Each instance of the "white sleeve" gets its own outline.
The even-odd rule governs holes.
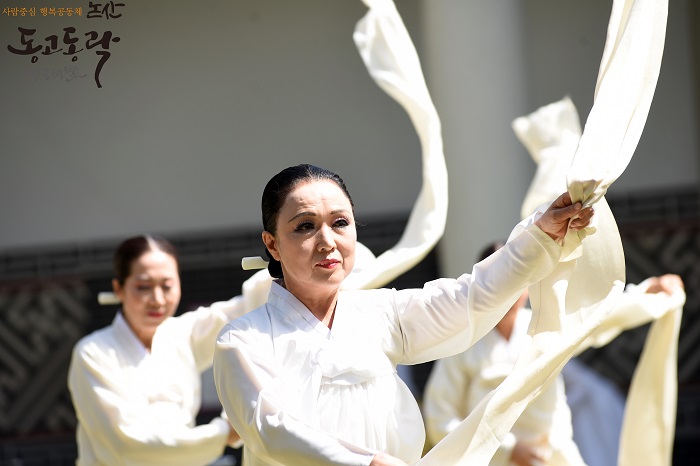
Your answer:
[[[240,330],[227,326],[218,339],[214,359],[214,377],[218,394],[229,420],[244,441],[245,454],[249,451],[270,465],[302,464],[306,466],[324,466],[331,464],[342,466],[368,466],[376,453],[347,443],[322,430],[313,428],[295,417],[285,394],[289,389],[278,375],[282,372],[273,356],[269,336],[259,329]],[[282,457],[285,463],[279,462]]]
[[[227,422],[218,417],[209,424],[193,427],[182,425],[170,425],[158,422],[150,409],[163,409],[163,405],[151,404],[145,410],[131,401],[144,395],[138,393],[122,379],[123,369],[105,358],[97,351],[91,351],[89,346],[78,344],[74,350],[69,371],[68,384],[81,428],[88,433],[95,453],[101,464],[140,464],[178,466],[208,465],[224,452],[229,430]]]
[[[396,306],[403,342],[395,342],[404,352],[397,363],[414,364],[450,356],[464,351],[493,328],[528,286],[539,281],[550,273],[558,263],[563,248],[534,224],[525,229],[502,248],[484,260],[476,264],[470,274],[464,274],[455,280],[441,279],[427,283],[422,290],[401,290],[396,293]]]
[[[433,366],[425,387],[423,399],[423,412],[427,436],[432,445],[436,444],[456,427],[468,414],[467,401],[471,382],[470,375],[464,366],[463,361],[466,355],[461,353],[456,355],[436,361]]]
[[[197,364],[198,370],[202,372],[212,366],[215,345],[217,336],[226,323],[243,315],[247,312],[243,296],[237,296],[229,300],[218,302],[206,307],[202,307],[182,315],[177,319],[188,321],[189,327],[188,331],[193,353]]]

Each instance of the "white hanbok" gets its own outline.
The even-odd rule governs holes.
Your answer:
[[[227,321],[242,314],[245,309],[242,298],[238,297],[229,301],[217,303],[166,320],[156,329],[150,353],[133,332],[119,311],[111,325],[85,336],[75,345],[69,369],[68,384],[78,420],[77,436],[78,450],[77,466],[105,465],[192,466],[209,464],[224,453],[229,431],[228,421],[219,416],[206,425],[195,426],[195,418],[201,406],[201,373],[211,366],[216,336]]]
[[[327,329],[297,298],[274,282],[266,304],[227,325],[219,336],[214,357],[214,377],[222,404],[232,424],[244,441],[243,465],[252,466],[367,465],[380,450],[412,464],[420,459],[425,437],[422,418],[414,397],[396,373],[396,364],[414,364],[461,352],[491,330],[525,287],[551,272],[559,259],[562,248],[534,224],[495,254],[475,266],[473,272],[454,279],[440,279],[428,283],[421,289],[396,290],[392,289],[341,291],[337,302],[332,329]]]

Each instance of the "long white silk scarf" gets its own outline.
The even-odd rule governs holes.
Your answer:
[[[563,242],[567,252],[557,271],[530,290],[533,307],[540,310],[531,327],[532,344],[519,360],[512,374],[458,428],[430,451],[418,465],[486,465],[504,436],[527,405],[560,370],[581,344],[607,315],[624,284],[624,258],[615,222],[603,197],[607,189],[626,167],[641,135],[658,76],[665,32],[667,0],[619,0],[614,2],[606,45],[596,88],[596,99],[568,177],[568,188],[574,198],[588,205],[596,204],[597,234],[586,237],[586,233],[569,233]],[[372,288],[384,285],[419,262],[434,246],[443,233],[447,209],[447,177],[442,150],[439,120],[426,88],[417,55],[393,2],[389,0],[364,0],[370,10],[357,25],[354,39],[372,78],[407,111],[421,140],[423,159],[423,185],[403,236],[396,246],[375,258],[370,251],[358,244],[357,272],[353,272],[344,285],[346,289]],[[244,283],[244,295],[251,309],[265,302],[270,278],[264,269]]]
[[[567,176],[567,188],[574,200],[596,207],[596,234],[589,235],[592,230],[568,233],[563,241],[564,251],[560,264],[550,276],[530,288],[530,298],[534,313],[529,332],[532,342],[521,354],[511,375],[495,390],[481,402],[465,421],[426,455],[418,464],[465,465],[487,465],[500,442],[525,408],[558,374],[563,366],[576,352],[583,341],[592,334],[610,312],[623,289],[625,277],[623,250],[616,224],[604,197],[606,190],[626,168],[640,138],[657,82],[665,38],[667,0],[616,0],[613,4],[606,43],[597,81],[594,104]],[[637,464],[652,464],[645,460]]]
[[[644,292],[648,286],[645,281],[624,297],[589,338],[584,341],[577,352],[581,352],[590,347],[599,347],[608,343],[623,331],[653,321],[629,389],[620,441],[619,465],[641,464],[670,465],[675,427],[675,417],[677,406],[677,361],[678,339],[685,294],[681,289],[670,295],[650,296]],[[543,107],[528,115],[514,120],[513,127],[518,138],[523,143],[538,166],[537,171],[523,203],[522,214],[524,217],[539,204],[552,200],[563,190],[565,184],[563,175],[571,164],[581,133],[577,110],[569,97]]]

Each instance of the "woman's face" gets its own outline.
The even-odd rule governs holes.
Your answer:
[[[284,275],[284,286],[298,298],[315,293],[325,293],[337,291],[345,277],[350,273],[354,265],[356,237],[356,229],[350,201],[340,187],[330,180],[304,182],[291,191],[280,210],[277,221],[277,231],[275,235],[263,231],[263,240],[273,257],[281,262]]]
[[[123,316],[137,337],[149,348],[156,329],[164,320],[174,314],[180,301],[181,293],[177,262],[173,256],[158,250],[153,250],[145,253],[131,263],[130,275],[125,279],[122,287],[117,280],[113,280],[114,293],[121,299]]]

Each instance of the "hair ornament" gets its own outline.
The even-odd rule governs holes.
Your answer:
[[[121,302],[117,296],[112,292],[99,292],[97,298],[99,305],[119,305]]]
[[[268,266],[268,262],[263,259],[263,258],[259,256],[253,257],[246,257],[242,258],[241,263],[243,270],[254,270],[263,269]]]

